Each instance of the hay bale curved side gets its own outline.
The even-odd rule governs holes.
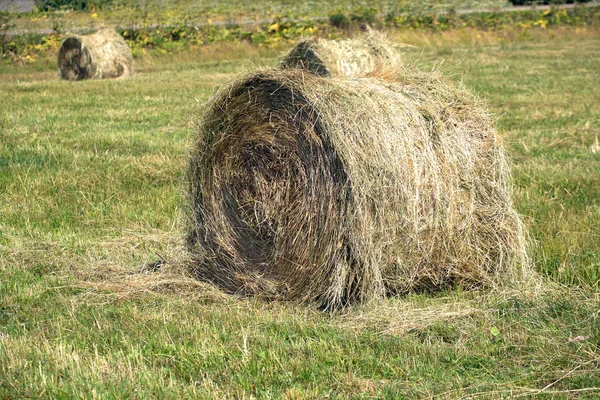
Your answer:
[[[368,35],[356,39],[342,40],[312,39],[299,42],[282,60],[279,67],[283,69],[299,68],[320,76],[346,77],[350,78],[365,77],[382,77],[391,73],[400,61],[400,54],[383,34],[371,30]]]
[[[501,143],[484,108],[470,92],[450,86],[434,75],[407,69],[400,71],[395,84],[373,79],[345,79],[323,78],[294,70],[273,70],[253,74],[222,89],[213,99],[198,126],[199,131],[188,170],[189,196],[188,250],[197,257],[196,272],[199,278],[215,282],[229,291],[317,303],[330,309],[395,293],[457,285],[467,286],[493,285],[506,280],[521,279],[528,270],[525,229],[513,207],[510,195],[510,176]]]
[[[62,79],[69,80],[97,79],[127,77],[133,72],[133,65],[131,52],[127,44],[121,36],[112,30],[102,30],[90,35],[84,36],[74,35],[65,39],[61,45],[58,55],[58,63]]]

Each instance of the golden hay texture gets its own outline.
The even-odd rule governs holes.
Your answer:
[[[133,70],[131,52],[127,44],[121,36],[112,30],[102,30],[90,35],[84,36],[73,35],[65,39],[61,45],[58,56],[58,63],[62,79],[69,80],[96,79],[125,77],[130,75]]]
[[[397,64],[401,59],[400,54],[391,42],[381,33],[370,30],[367,34],[359,38],[337,41],[318,38],[300,42],[284,57],[279,66],[281,69],[299,68],[320,76],[346,77],[350,78],[378,76],[391,65]]]
[[[196,258],[196,276],[216,283],[228,291],[296,301],[316,302],[327,310],[399,293],[457,285],[465,287],[492,286],[502,282],[522,279],[528,270],[525,229],[511,202],[511,179],[501,142],[494,130],[492,120],[479,100],[467,90],[448,84],[436,73],[424,73],[411,66],[397,65],[394,83],[370,78],[357,79],[325,78],[296,69],[263,71],[245,77],[220,90],[208,106],[201,120],[188,171],[189,195],[188,249]]]

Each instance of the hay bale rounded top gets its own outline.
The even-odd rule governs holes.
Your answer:
[[[383,34],[370,30],[369,33],[359,38],[343,40],[329,40],[320,38],[301,41],[284,57],[280,64],[281,69],[299,68],[320,76],[345,77],[349,78],[366,77],[379,77],[400,62],[400,53]]]
[[[121,36],[112,30],[102,30],[87,36],[72,35],[66,38],[61,45],[58,56],[58,63],[62,79],[69,80],[97,79],[127,77],[132,73],[133,69],[131,52],[127,44]]]
[[[189,194],[188,248],[197,259],[196,272],[200,278],[216,282],[227,291],[318,303],[330,309],[395,293],[457,285],[467,286],[493,285],[506,280],[521,279],[528,270],[525,229],[511,202],[511,180],[503,149],[486,109],[472,93],[449,84],[434,73],[424,73],[406,66],[397,70],[396,80],[323,78],[297,69],[264,71],[252,74],[221,89],[208,106],[200,123],[188,171]]]

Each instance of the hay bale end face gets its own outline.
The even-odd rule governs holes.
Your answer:
[[[65,39],[61,45],[58,56],[58,63],[62,79],[69,80],[98,79],[126,77],[132,73],[133,69],[131,52],[127,44],[122,37],[112,30],[102,30],[90,35],[84,36],[74,35]]]
[[[320,76],[345,77],[349,78],[366,77],[381,77],[400,62],[400,54],[390,41],[382,34],[375,31],[371,31],[366,35],[355,39],[341,40],[313,39],[299,42],[283,59],[280,64],[281,69],[299,68]]]
[[[446,83],[436,75],[403,66],[394,83],[373,79],[348,79],[322,78],[297,69],[257,72],[224,88],[215,96],[198,125],[199,130],[188,170],[189,194],[188,248],[198,261],[194,269],[199,278],[211,281],[232,292],[317,303],[326,308],[335,308],[392,294],[457,285],[468,287],[495,284],[504,280],[519,279],[527,272],[526,234],[510,198],[510,177],[502,146],[485,109],[471,93]]]

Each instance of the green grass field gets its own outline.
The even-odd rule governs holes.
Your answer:
[[[0,387],[0,398],[338,398],[498,398],[539,396],[543,398],[597,398],[600,394],[600,111],[600,31],[596,28],[562,28],[523,35],[465,30],[440,33],[414,32],[396,33],[395,40],[415,45],[406,49],[406,57],[427,69],[443,60],[445,69],[489,101],[491,111],[499,117],[498,129],[512,158],[516,201],[535,242],[532,254],[542,289],[469,292],[454,290],[432,294],[416,294],[328,315],[313,308],[230,297],[170,269],[157,273],[139,272],[146,261],[181,258],[183,172],[191,136],[190,119],[218,86],[245,70],[276,64],[278,51],[233,44],[209,46],[194,54],[136,59],[136,76],[127,80],[64,82],[52,64],[0,65]]]

